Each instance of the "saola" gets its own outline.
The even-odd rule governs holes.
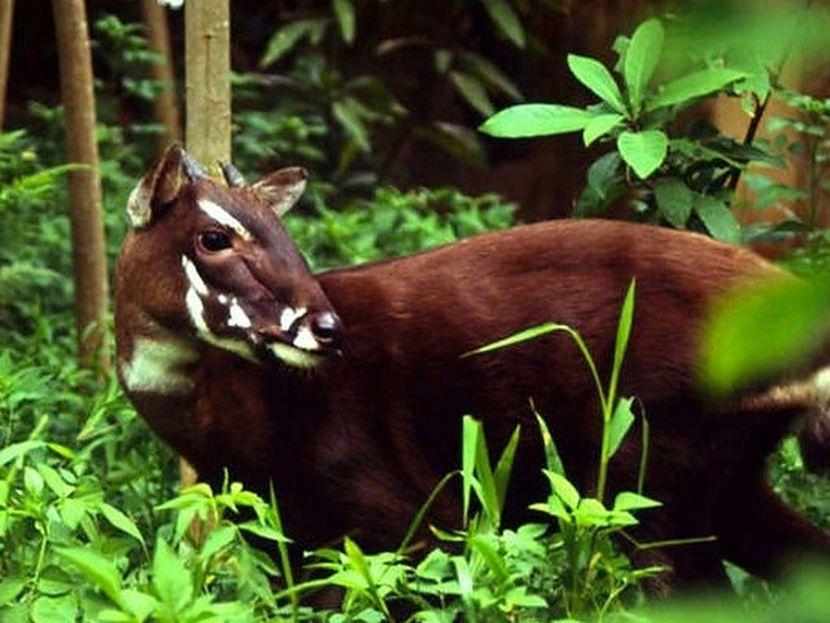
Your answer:
[[[128,396],[152,428],[208,480],[219,480],[225,466],[235,478],[264,493],[272,479],[290,535],[307,549],[350,534],[368,548],[394,548],[439,478],[457,467],[462,414],[481,418],[493,447],[501,447],[518,423],[523,429],[507,505],[507,520],[524,518],[528,504],[542,498],[542,449],[528,399],[545,415],[572,480],[589,492],[595,477],[601,426],[597,401],[582,355],[565,335],[552,335],[480,356],[460,358],[461,353],[547,320],[567,324],[580,331],[602,370],[609,370],[620,301],[632,276],[639,283],[632,337],[619,388],[623,394],[638,396],[652,425],[646,493],[665,505],[644,515],[639,539],[654,540],[716,535],[717,541],[648,551],[649,561],[668,565],[665,584],[722,578],[721,557],[759,574],[770,574],[788,553],[800,549],[830,558],[830,537],[776,500],[764,481],[764,460],[796,422],[817,408],[815,392],[770,386],[717,404],[708,403],[696,388],[696,354],[702,319],[711,303],[739,281],[780,273],[753,253],[693,234],[647,226],[594,220],[548,222],[480,236],[412,256],[312,275],[279,220],[303,192],[307,174],[298,168],[282,169],[249,186],[231,166],[225,167],[228,186],[211,181],[179,147],[172,147],[139,183],[126,206],[132,225],[118,263],[116,313],[118,373]],[[611,464],[613,487],[633,488],[639,461],[638,441],[631,436]],[[445,527],[457,525],[460,513],[454,497],[447,494],[432,507],[428,520]]]

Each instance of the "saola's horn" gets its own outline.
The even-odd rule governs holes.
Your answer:
[[[200,179],[204,179],[208,177],[207,173],[205,171],[184,149],[181,150],[182,158],[182,165],[186,175],[191,182]]]
[[[246,181],[244,177],[234,165],[228,162],[219,162],[222,171],[227,184],[232,187],[239,188],[246,186]]]

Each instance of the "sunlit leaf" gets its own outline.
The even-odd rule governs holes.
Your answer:
[[[594,59],[573,54],[569,54],[567,59],[570,70],[579,81],[619,113],[625,113],[626,109],[619,87],[611,74],[603,64]]]
[[[632,106],[637,113],[640,109],[645,91],[653,75],[659,61],[664,39],[664,31],[660,21],[651,18],[639,26],[632,37],[626,52],[624,66],[624,76]]]
[[[664,107],[690,102],[695,99],[723,89],[725,86],[746,76],[745,72],[732,69],[720,68],[707,68],[688,75],[667,84],[652,98],[647,101],[647,110],[653,110]]]
[[[624,132],[618,137],[617,146],[622,157],[632,168],[641,180],[646,178],[659,168],[665,159],[667,153],[668,139],[662,131],[654,130],[639,132]]]
[[[582,109],[554,104],[521,104],[502,110],[491,117],[480,126],[479,130],[493,136],[509,138],[542,136],[559,134],[583,130],[591,118],[591,114]]]

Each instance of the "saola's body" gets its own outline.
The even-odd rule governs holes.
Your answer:
[[[764,460],[794,423],[815,407],[810,392],[771,392],[732,400],[729,405],[705,404],[695,386],[698,330],[709,305],[736,282],[779,272],[754,254],[695,235],[649,227],[599,221],[559,221],[485,235],[410,257],[324,273],[306,280],[294,266],[296,283],[281,281],[272,253],[256,259],[245,245],[262,232],[234,204],[243,193],[198,180],[181,190],[182,198],[160,202],[126,242],[119,268],[117,315],[119,373],[140,414],[208,479],[219,479],[222,468],[263,492],[272,478],[291,535],[306,549],[351,534],[368,548],[395,547],[437,481],[459,465],[461,416],[467,412],[483,420],[492,447],[501,447],[517,423],[524,431],[508,499],[508,516],[518,517],[543,496],[541,443],[528,401],[531,397],[548,421],[571,478],[588,491],[594,481],[601,427],[597,401],[583,357],[565,335],[553,335],[488,354],[462,358],[460,354],[527,327],[554,320],[580,331],[603,372],[609,369],[621,299],[631,277],[638,280],[633,336],[622,374],[622,393],[639,397],[652,424],[646,492],[666,505],[643,516],[642,540],[716,535],[719,541],[651,552],[653,561],[669,564],[677,581],[720,577],[722,556],[754,571],[768,574],[789,550],[804,549],[830,557],[830,538],[772,498],[764,482]],[[185,228],[188,200],[204,207],[205,195],[240,220],[242,242],[207,254],[180,242],[142,255],[142,240],[169,222]],[[243,257],[257,288],[274,276],[269,295],[248,296],[232,282],[210,274],[221,262],[233,262],[232,251]],[[611,464],[612,484],[633,488],[641,455],[633,435]],[[450,528],[460,517],[454,496],[446,495],[434,507],[430,520]],[[151,278],[153,264],[177,273],[167,285],[155,283],[150,294],[135,283]],[[181,239],[204,235],[198,220]],[[167,254],[184,254],[182,261],[163,261]]]

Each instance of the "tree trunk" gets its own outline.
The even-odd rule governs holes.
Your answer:
[[[164,128],[164,133],[160,135],[158,140],[160,153],[172,142],[181,140],[181,128],[179,112],[176,102],[176,91],[167,17],[166,8],[160,5],[157,0],[142,0],[142,6],[144,21],[150,49],[159,56],[160,62],[153,64],[151,70],[153,78],[165,87],[155,96],[154,105],[156,119]]]
[[[186,143],[188,151],[208,168],[214,176],[221,176],[216,161],[229,161],[231,154],[230,59],[229,36],[229,0],[199,0],[185,2],[186,124]]]
[[[189,0],[185,5],[186,127],[186,147],[191,154],[206,167],[214,177],[221,177],[221,171],[217,165],[218,161],[231,162],[230,45],[230,35],[229,0]],[[183,485],[195,483],[197,474],[183,459],[180,465],[180,474]]]
[[[12,31],[11,27],[14,8],[14,0],[0,0],[0,131],[4,127],[5,115],[5,105],[7,86]]]
[[[84,0],[52,0],[58,48],[62,99],[65,110],[68,161],[82,166],[69,173],[69,193],[75,290],[76,324],[80,364],[87,367],[99,365],[105,370],[109,368],[109,358],[105,343],[105,322],[107,310],[108,288],[97,149],[95,131],[96,121],[92,66]]]

